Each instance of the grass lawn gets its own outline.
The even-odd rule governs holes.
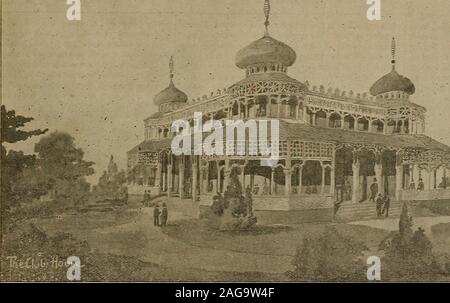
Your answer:
[[[239,232],[221,231],[210,227],[207,220],[180,218],[174,219],[165,228],[153,227],[152,208],[126,209],[104,212],[89,212],[80,214],[74,213],[58,216],[58,218],[35,219],[35,224],[49,234],[60,232],[70,233],[79,239],[87,241],[92,250],[86,270],[92,270],[96,280],[118,281],[288,281],[285,272],[292,269],[293,256],[305,237],[320,235],[328,224],[334,226],[340,234],[362,242],[370,249],[364,255],[382,255],[377,246],[391,231],[369,226],[340,223],[316,224],[311,223],[286,226],[258,226],[256,230]],[[447,224],[439,224],[433,230],[434,238],[441,241],[448,241],[449,229]]]

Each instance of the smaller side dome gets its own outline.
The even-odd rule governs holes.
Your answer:
[[[174,110],[181,105],[187,103],[188,98],[186,94],[182,91],[175,87],[173,80],[173,70],[174,68],[173,57],[170,57],[169,65],[170,73],[170,82],[168,87],[157,94],[154,98],[154,104],[158,107],[160,112],[166,113]]]
[[[397,72],[395,68],[396,64],[396,41],[393,36],[391,44],[391,59],[392,71],[382,77],[374,83],[370,89],[370,93],[375,96],[391,92],[401,92],[411,95],[415,93],[415,87],[412,81],[408,78],[401,75]]]
[[[158,106],[159,106],[166,103],[186,103],[188,99],[187,95],[182,91],[175,87],[175,86],[172,81],[171,81],[168,87],[157,94],[154,98],[154,104]]]

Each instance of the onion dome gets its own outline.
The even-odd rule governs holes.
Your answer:
[[[173,58],[171,57],[169,62],[170,74],[170,81],[169,86],[157,94],[154,98],[154,104],[159,107],[160,112],[168,112],[173,110],[181,105],[186,103],[188,99],[187,95],[182,91],[175,87],[173,80]]]
[[[267,35],[266,35],[260,39],[253,42],[249,45],[242,49],[237,53],[235,62],[237,67],[244,69],[250,66],[259,64],[270,63],[280,63],[286,67],[292,66],[296,59],[296,53],[291,47]]]
[[[239,51],[236,56],[235,61],[236,66],[242,69],[246,69],[253,66],[259,66],[263,69],[268,70],[275,70],[270,68],[276,66],[278,71],[284,71],[296,61],[296,52],[289,46],[271,37],[268,32],[270,8],[269,0],[265,0],[264,11],[266,19],[264,24],[266,29],[263,37],[253,42]]]
[[[374,96],[378,96],[386,93],[393,92],[401,92],[406,94],[411,95],[415,93],[415,87],[413,83],[410,79],[399,74],[395,69],[395,62],[396,64],[395,55],[395,37],[392,40],[392,58],[391,62],[392,66],[392,71],[382,77],[374,83],[370,89],[370,93]]]

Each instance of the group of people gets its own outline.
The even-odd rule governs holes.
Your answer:
[[[416,190],[416,189],[420,191],[425,190],[425,185],[422,178],[419,178],[417,186],[417,189],[414,180],[415,179],[412,179],[409,185],[409,190]],[[445,189],[449,187],[450,187],[450,182],[448,177],[444,176],[443,176],[441,180],[441,181],[437,187],[439,189]]]
[[[167,225],[168,213],[168,211],[166,203],[162,203],[162,207],[160,208],[158,204],[155,205],[153,213],[154,222],[154,226],[159,226],[163,227]]]
[[[384,196],[380,193],[378,193],[376,198],[375,201],[376,205],[376,209],[377,217],[382,217],[384,214],[386,218],[387,217],[389,216],[390,200],[389,196],[386,193]]]
[[[424,190],[425,188],[425,186],[422,178],[419,178],[417,188],[416,187],[414,179],[412,179],[409,186],[409,190],[416,190],[416,189],[420,191]]]
[[[386,192],[383,196],[383,194],[379,192],[379,188],[377,178],[374,178],[373,182],[370,187],[370,194],[369,201],[371,201],[375,202],[376,207],[376,211],[377,217],[382,217],[384,214],[386,218],[387,217],[389,216],[390,200],[389,196]]]

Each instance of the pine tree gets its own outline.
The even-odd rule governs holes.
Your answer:
[[[2,210],[7,210],[10,206],[20,204],[21,202],[30,200],[31,198],[38,197],[46,192],[46,189],[39,178],[33,178],[33,173],[37,163],[35,155],[26,155],[21,151],[9,150],[8,153],[3,143],[13,144],[20,141],[24,141],[33,136],[38,136],[46,133],[48,129],[38,129],[29,131],[21,130],[28,123],[34,120],[33,118],[16,115],[14,110],[7,110],[3,104],[1,108],[1,182]]]

